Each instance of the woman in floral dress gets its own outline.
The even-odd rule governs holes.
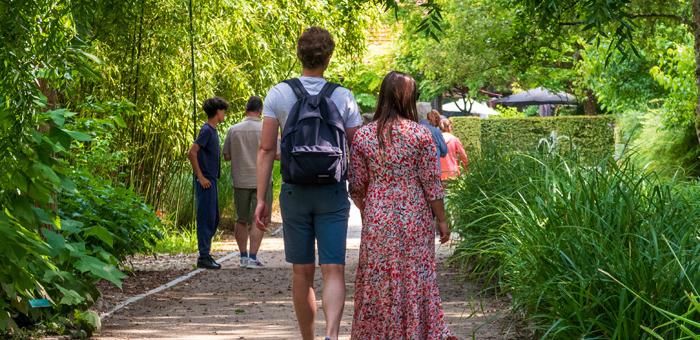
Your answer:
[[[447,339],[452,337],[445,323],[436,276],[435,251],[435,216],[437,220],[441,243],[449,241],[449,233],[442,199],[444,195],[433,140],[428,129],[418,124],[416,105],[417,91],[414,78],[398,72],[391,72],[385,77],[381,87],[374,121],[360,129],[356,134],[353,143],[349,176],[351,197],[363,215],[360,255],[357,271],[352,332],[352,339]]]

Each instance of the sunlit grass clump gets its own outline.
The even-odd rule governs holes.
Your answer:
[[[575,157],[564,158],[552,152],[538,152],[531,155],[499,153],[483,157],[473,165],[470,173],[453,186],[450,199],[455,228],[463,239],[453,259],[470,272],[499,290],[510,293],[516,310],[523,312],[540,337],[561,339],[588,338],[637,339],[650,338],[695,338],[700,334],[698,298],[700,279],[700,188],[696,184],[663,180],[654,174],[637,169],[630,161],[606,160],[598,165],[580,164]]]

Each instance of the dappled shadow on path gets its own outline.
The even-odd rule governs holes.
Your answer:
[[[238,268],[237,260],[224,263],[224,269],[217,271],[207,271],[177,286],[138,302],[117,313],[105,321],[102,338],[177,338],[182,339],[205,338],[216,338],[229,339],[242,337],[246,339],[274,339],[294,338],[294,329],[293,310],[290,294],[290,268],[282,261],[283,257],[282,251],[278,245],[280,240],[273,239],[264,243],[271,250],[264,252],[268,267],[263,270],[254,270]]]
[[[260,270],[243,269],[238,267],[237,259],[226,262],[222,270],[204,272],[185,282],[135,303],[104,320],[100,339],[299,339],[291,297],[291,266],[284,262],[282,240],[279,236],[264,239],[261,253],[268,268]],[[439,279],[447,323],[460,339],[472,338],[481,339],[504,339],[505,303],[492,298],[478,298],[477,288],[457,278],[454,273],[441,264],[439,268]],[[348,339],[352,320],[354,283],[359,244],[359,227],[355,226],[349,231],[346,282],[348,293],[341,330],[341,339]],[[318,300],[317,335],[323,335],[323,313],[321,302]],[[451,249],[441,246],[437,248],[438,261],[443,264]],[[321,296],[320,270],[316,272],[317,299]],[[232,240],[224,240],[228,252],[233,250]]]

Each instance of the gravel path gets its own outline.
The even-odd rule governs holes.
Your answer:
[[[206,271],[176,286],[135,303],[105,319],[99,339],[299,339],[291,298],[291,266],[284,262],[282,239],[278,236],[266,238],[263,242],[261,256],[267,267],[262,270],[240,269],[236,260],[223,263],[224,269],[217,271]],[[494,339],[513,338],[508,328],[507,303],[491,298],[484,299],[477,296],[477,287],[458,279],[456,274],[443,265],[450,252],[449,247],[436,245],[439,264],[439,281],[447,320],[451,328],[459,338]],[[348,248],[346,278],[348,293],[343,321],[341,327],[341,339],[349,339],[353,308],[354,276],[359,250],[359,212],[352,210],[348,240]],[[323,313],[320,300],[316,335],[321,336],[323,332]],[[181,268],[169,268],[169,270],[180,270],[193,266],[188,257],[179,261]],[[231,240],[218,245],[218,249],[233,251],[235,246]],[[321,296],[320,270],[317,270],[317,298]]]

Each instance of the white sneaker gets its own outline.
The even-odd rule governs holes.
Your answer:
[[[251,269],[257,269],[264,268],[264,266],[258,257],[258,259],[253,259],[249,258],[248,261],[246,268]]]
[[[240,268],[247,268],[248,265],[250,260],[248,257],[241,257],[240,260]]]

